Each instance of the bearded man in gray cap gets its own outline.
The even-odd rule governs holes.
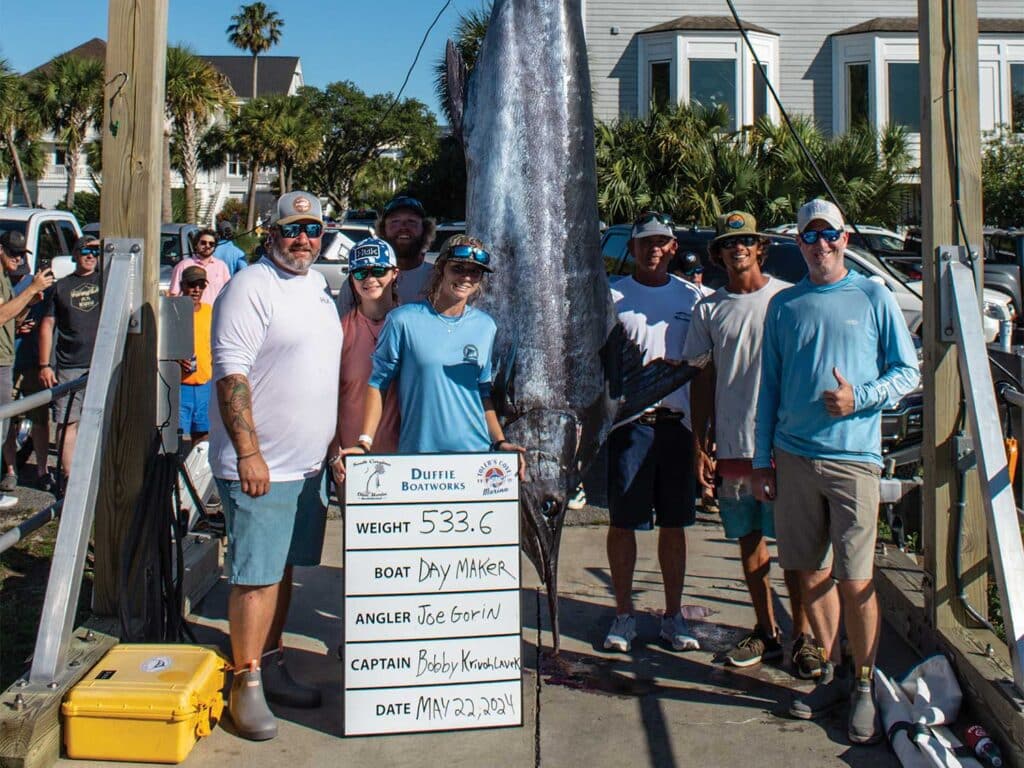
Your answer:
[[[319,689],[296,682],[283,664],[282,635],[290,601],[293,567],[319,565],[326,520],[324,461],[336,422],[342,338],[341,326],[324,277],[310,267],[320,252],[323,227],[321,204],[312,193],[298,191],[279,198],[270,229],[268,254],[230,279],[214,305],[212,332],[213,375],[220,418],[210,418],[210,462],[223,504],[231,553],[228,613],[235,672],[228,705],[239,735],[259,741],[276,737],[277,725],[266,701],[296,707],[318,707],[322,701]]]

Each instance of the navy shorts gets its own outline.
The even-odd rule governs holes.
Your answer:
[[[611,525],[618,528],[650,530],[653,525],[674,528],[689,526],[695,522],[696,479],[693,468],[693,434],[679,421],[659,421],[655,426],[632,422],[615,429],[609,437],[608,499]]]

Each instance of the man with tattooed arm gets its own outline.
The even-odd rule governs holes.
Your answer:
[[[291,596],[293,566],[316,566],[320,561],[326,518],[324,459],[335,427],[342,339],[341,327],[323,275],[309,269],[320,251],[323,222],[320,202],[310,193],[299,191],[283,195],[277,202],[272,221],[267,255],[229,281],[215,304],[212,328],[213,375],[220,418],[210,413],[211,464],[224,506],[230,554],[228,614],[234,669],[229,708],[239,736],[254,740],[272,739],[278,727],[266,701],[290,707],[318,707],[322,701],[319,689],[296,682],[283,664],[282,635]]]

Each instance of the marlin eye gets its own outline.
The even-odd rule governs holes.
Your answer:
[[[552,497],[546,497],[542,503],[541,508],[541,513],[546,517],[556,517],[559,511],[559,501]]]

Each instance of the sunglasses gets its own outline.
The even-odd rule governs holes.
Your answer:
[[[197,246],[200,247],[206,246],[209,247],[215,247],[217,242],[210,240],[201,240],[197,242]]]
[[[79,250],[79,256],[88,256],[97,257],[100,255],[101,251],[100,247],[87,246],[83,247]]]
[[[824,229],[819,231],[813,230],[809,230],[799,234],[799,238],[806,244],[811,245],[817,243],[820,238],[824,238],[827,242],[832,243],[836,242],[843,234],[841,231],[834,229]]]
[[[390,267],[378,266],[368,267],[356,268],[350,273],[355,280],[361,282],[371,276],[378,279],[383,278],[391,269]]]
[[[642,226],[650,222],[655,221],[667,226],[674,226],[675,223],[671,216],[655,211],[648,211],[641,214],[634,222],[634,226]]]
[[[385,217],[393,211],[400,208],[408,208],[413,210],[422,217],[425,217],[425,211],[421,202],[413,197],[405,196],[401,196],[393,199],[386,204],[383,210],[383,215]]]
[[[738,247],[741,244],[749,248],[755,246],[759,241],[759,237],[752,235],[737,236],[729,237],[719,241],[719,247],[725,249],[730,249]]]
[[[311,239],[319,238],[323,230],[323,224],[316,222],[295,222],[278,225],[280,231],[283,236],[290,239],[297,238],[301,232],[305,232],[306,236]]]
[[[450,249],[448,258],[472,261],[477,264],[486,266],[490,264],[491,257],[488,252],[480,248],[469,245],[457,245]]]
[[[197,288],[204,289],[208,286],[208,281],[204,280],[200,280],[185,284],[185,289]]]

